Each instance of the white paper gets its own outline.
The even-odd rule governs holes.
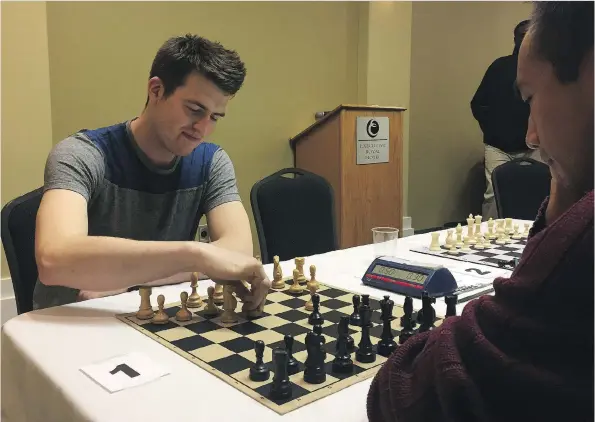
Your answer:
[[[80,370],[108,391],[112,393],[151,382],[169,374],[169,372],[162,366],[148,357],[138,352],[133,352],[128,354],[115,357],[80,368]]]

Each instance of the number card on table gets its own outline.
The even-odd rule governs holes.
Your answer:
[[[114,357],[107,360],[89,365],[81,368],[80,370],[97,383],[111,393],[151,382],[169,374],[167,370],[159,364],[143,354],[133,352],[128,354]]]

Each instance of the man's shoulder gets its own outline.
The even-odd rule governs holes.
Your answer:
[[[112,149],[123,145],[128,135],[127,128],[127,122],[122,122],[107,126],[92,129],[81,129],[74,135],[78,137],[86,139],[94,145],[104,153]]]
[[[93,129],[88,129],[82,128],[67,136],[55,145],[64,148],[87,148],[91,147],[105,154],[110,147],[118,143],[113,141],[121,141],[126,135],[126,123],[120,123],[112,125]]]

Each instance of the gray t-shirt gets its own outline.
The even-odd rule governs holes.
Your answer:
[[[136,143],[130,129],[130,122],[123,122],[115,125],[94,130],[82,130],[58,143],[51,151],[46,163],[44,178],[44,190],[57,189],[67,189],[81,194],[88,201],[88,232],[90,236],[109,236],[138,240],[169,241],[194,240],[199,222],[203,215],[222,203],[240,200],[233,166],[229,157],[218,145],[202,142],[189,156],[179,157],[167,168],[155,167]],[[38,280],[33,295],[34,309],[60,305],[76,301],[78,290],[60,286],[46,286]]]

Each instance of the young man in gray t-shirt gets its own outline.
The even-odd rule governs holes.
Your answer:
[[[38,309],[125,291],[131,286],[166,284],[188,280],[191,272],[199,272],[214,280],[237,283],[236,290],[250,310],[259,307],[271,285],[260,262],[252,256],[252,238],[248,217],[239,197],[233,166],[227,154],[217,145],[202,141],[213,132],[217,120],[224,116],[228,101],[238,92],[245,78],[245,67],[236,53],[201,37],[188,35],[170,39],[159,50],[154,60],[148,83],[148,97],[144,110],[138,118],[95,130],[82,130],[66,138],[53,148],[46,163],[44,193],[37,217],[36,250],[39,279],[34,292],[34,307]],[[207,218],[211,244],[194,241],[199,221],[204,214]],[[246,280],[252,285],[250,291],[236,280]]]

